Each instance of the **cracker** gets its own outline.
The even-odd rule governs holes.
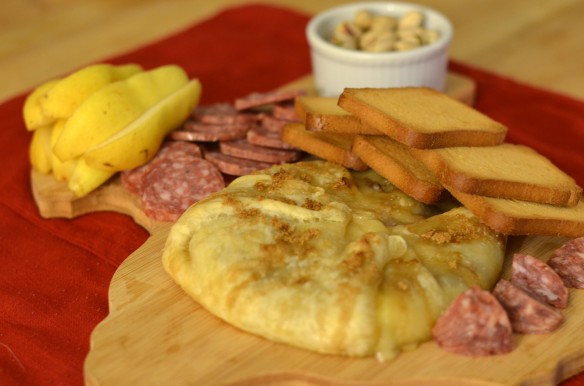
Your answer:
[[[282,133],[282,140],[287,143],[306,152],[318,157],[354,170],[367,170],[369,168],[358,156],[351,152],[352,143],[355,135],[347,134],[316,132],[307,131],[303,123],[290,123],[284,126]]]
[[[338,98],[330,97],[308,96],[302,96],[295,99],[295,107],[297,115],[305,122],[306,129],[310,131],[325,132],[348,134],[382,134],[379,131],[364,123],[357,117],[345,111],[337,105]]]
[[[504,141],[507,130],[505,126],[467,105],[433,89],[421,87],[406,87],[402,88],[346,88],[339,98],[339,106],[346,111],[351,113],[366,124],[380,131],[403,144],[416,148],[436,148],[454,146],[491,146],[500,144]]]
[[[406,146],[385,136],[357,136],[354,141],[352,151],[357,155],[370,167],[405,193],[426,204],[435,204],[444,196],[445,190],[435,176],[416,158],[411,154],[411,150]]]
[[[505,143],[497,146],[479,147],[457,147],[429,150],[415,150],[414,154],[439,178],[441,182],[461,192],[492,197],[522,200],[561,206],[576,206],[582,194],[582,188],[577,185],[575,180],[556,167],[549,159],[526,146]]]

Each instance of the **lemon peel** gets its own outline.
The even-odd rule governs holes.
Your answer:
[[[39,103],[42,110],[45,115],[54,119],[65,119],[71,116],[84,100],[92,94],[106,85],[129,77],[143,70],[139,65],[133,64],[123,65],[118,67],[110,64],[94,64],[81,69],[60,80],[39,98]]]
[[[115,82],[102,87],[87,98],[75,111],[67,121],[63,130],[58,140],[53,147],[53,151],[62,162],[80,156],[88,149],[106,140],[140,117],[144,112],[164,98],[188,83],[188,78],[184,70],[178,66],[172,65],[167,65],[148,71],[141,72],[121,81]]]
[[[52,129],[52,125],[47,125],[36,129],[33,134],[29,147],[29,159],[34,169],[43,174],[48,175],[52,170],[50,140]]]
[[[42,84],[32,91],[25,100],[23,107],[23,115],[25,126],[28,131],[32,131],[37,129],[54,123],[56,119],[53,117],[46,115],[40,104],[40,99],[44,97],[46,93],[58,83],[61,79],[53,79]]]
[[[83,157],[89,165],[102,170],[119,171],[134,168],[147,162],[157,153],[164,138],[167,134],[178,126],[187,118],[199,101],[202,89],[199,80],[193,79],[181,88],[159,102],[143,113],[140,117],[108,139],[94,146],[86,151]]]

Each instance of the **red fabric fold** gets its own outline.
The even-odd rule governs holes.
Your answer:
[[[532,87],[476,68],[472,68],[461,63],[450,63],[450,70],[470,77],[477,83],[476,108],[493,118],[508,126],[507,142],[529,145],[546,156],[561,169],[574,178],[580,186],[584,186],[584,102],[570,97]]]
[[[148,238],[148,233],[125,215],[106,212],[88,214],[75,219],[44,219],[40,217],[31,194],[29,176],[28,146],[31,136],[24,128],[21,112],[24,95],[0,105],[0,163],[5,166],[0,178],[0,362],[0,385],[83,385],[83,362],[89,349],[89,337],[92,330],[107,314],[107,294],[110,280],[117,267]],[[304,30],[309,16],[291,10],[263,5],[249,5],[225,10],[177,34],[107,61],[113,63],[140,62],[146,69],[173,62],[184,67],[190,76],[199,78],[204,86],[202,104],[230,100],[253,91],[268,91],[310,73],[310,60]],[[584,138],[584,102],[530,87],[459,63],[451,63],[451,70],[474,77],[478,85],[477,108],[509,126],[509,140],[530,145],[549,157],[584,186],[584,159],[580,152]],[[571,386],[584,385],[584,375],[566,383]]]

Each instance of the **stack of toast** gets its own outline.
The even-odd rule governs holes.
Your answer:
[[[337,98],[302,96],[295,100],[296,113],[303,122],[286,125],[282,133],[283,140],[316,156],[355,170],[373,169],[407,194],[426,204],[434,204],[451,195],[494,230],[509,235],[544,235],[570,237],[584,236],[584,204],[581,187],[548,159],[527,146],[512,144],[505,141],[507,130],[505,126],[465,104],[444,94],[428,88],[411,87],[382,89],[368,88],[348,88]]]

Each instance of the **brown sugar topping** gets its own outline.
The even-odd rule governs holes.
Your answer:
[[[354,273],[358,272],[363,266],[368,258],[370,254],[365,251],[359,251],[343,261],[342,263],[345,268],[351,272]]]
[[[311,210],[318,211],[322,209],[323,205],[323,204],[317,201],[306,198],[303,204],[302,203],[302,207]]]
[[[433,229],[422,234],[420,239],[433,242],[437,244],[456,243],[476,239],[482,235],[482,232],[470,223],[468,222],[459,222],[457,221],[452,223],[457,225],[455,227],[450,224],[445,224],[445,229]]]
[[[349,178],[343,177],[342,178],[335,182],[332,186],[333,189],[342,189],[351,188],[353,185]]]
[[[283,186],[284,182],[293,179],[293,176],[288,172],[284,170],[279,170],[279,171],[272,175],[272,189],[278,189]]]
[[[241,218],[246,219],[256,218],[260,216],[261,216],[261,212],[259,209],[255,208],[250,208],[248,209],[243,209],[239,211],[238,210],[237,216]]]
[[[315,249],[309,242],[320,235],[320,230],[316,229],[310,229],[298,231],[281,219],[275,217],[271,219],[271,224],[275,232],[274,243],[266,244],[262,244],[260,247],[262,254],[258,267],[264,274],[277,270],[286,264],[286,257],[295,256],[295,259],[301,259],[305,257]]]
[[[292,199],[291,199],[284,197],[276,197],[272,199],[274,200],[285,203],[286,204],[295,206],[298,204]]]

